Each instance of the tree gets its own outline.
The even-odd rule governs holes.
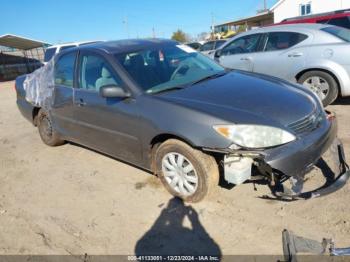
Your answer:
[[[176,41],[182,42],[186,42],[187,40],[187,36],[182,30],[178,29],[175,33],[174,31],[173,34],[171,38],[172,39]]]
[[[202,41],[207,40],[207,39],[210,35],[210,33],[204,32],[203,32],[199,34],[198,35],[197,37],[198,41]]]
[[[235,31],[238,33],[242,32],[246,32],[247,30],[247,25],[245,24],[241,24],[243,25],[239,25],[238,29]]]

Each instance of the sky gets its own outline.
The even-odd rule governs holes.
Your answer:
[[[76,41],[106,40],[149,37],[153,36],[153,29],[156,37],[170,38],[173,32],[179,29],[190,35],[195,36],[202,32],[209,32],[213,16],[214,24],[237,19],[256,14],[256,10],[263,8],[263,0],[144,0],[15,0],[0,0],[0,35],[7,34],[13,34],[39,40],[53,44]],[[277,0],[267,0],[268,7],[272,6]]]

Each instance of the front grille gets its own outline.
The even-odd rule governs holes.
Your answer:
[[[315,112],[306,117],[303,118],[299,120],[288,125],[289,128],[294,131],[295,134],[301,134],[305,133],[310,132],[318,127],[320,123],[324,117],[324,113],[321,111],[315,111]]]

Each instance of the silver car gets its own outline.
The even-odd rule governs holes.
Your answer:
[[[270,75],[291,81],[300,83],[314,91],[320,98],[325,106],[333,102],[339,95],[344,96],[350,96],[350,30],[332,25],[310,24],[292,24],[266,27],[243,33],[233,38],[216,51],[214,55],[215,59],[221,64],[226,67]]]
[[[223,39],[221,40],[214,40],[205,42],[200,48],[199,51],[203,54],[209,56],[210,56],[211,53],[214,53],[214,51],[222,46],[222,45],[227,41]]]

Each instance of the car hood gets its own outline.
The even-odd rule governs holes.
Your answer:
[[[217,78],[198,83],[181,90],[166,92],[159,94],[160,98],[174,103],[183,105],[199,111],[205,112],[218,117],[223,120],[235,123],[256,124],[268,124],[280,126],[281,125],[285,126],[313,113],[318,105],[314,98],[306,91],[301,87],[287,83],[285,81],[263,75],[239,71],[234,71]]]

